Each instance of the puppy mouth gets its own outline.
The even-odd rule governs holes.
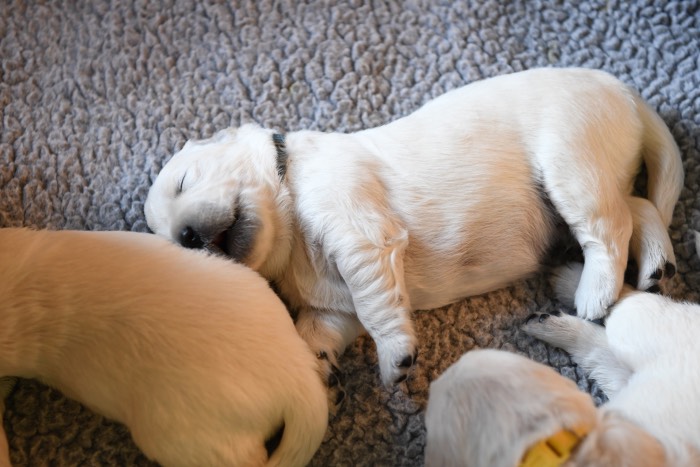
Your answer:
[[[230,258],[237,262],[243,263],[251,253],[253,249],[257,232],[260,226],[259,222],[256,217],[252,216],[246,211],[239,211],[232,222],[228,227],[212,237],[211,241],[207,243],[207,249]]]
[[[213,238],[210,244],[210,248],[214,251],[218,252],[230,257],[229,244],[230,244],[229,239],[231,231],[235,224],[235,220],[227,229],[221,232]]]

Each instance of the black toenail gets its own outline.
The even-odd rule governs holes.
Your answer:
[[[538,319],[539,323],[542,323],[548,319],[550,315],[548,314],[541,314]]]
[[[327,354],[325,351],[320,351],[317,355],[317,359],[321,359],[326,360],[328,359]]]
[[[553,316],[560,316],[561,314],[561,310],[555,310],[549,313]]]
[[[410,355],[405,356],[403,359],[399,364],[398,366],[402,368],[407,368],[413,365],[413,357]]]
[[[654,285],[645,290],[647,291],[645,292],[657,294],[661,292],[661,288],[658,285]]]
[[[538,315],[534,313],[528,315],[525,321],[526,325],[528,323],[537,317]]]
[[[404,374],[400,376],[395,380],[395,384],[398,384],[406,380],[407,378],[407,374]]]
[[[668,262],[667,262],[665,266],[665,275],[667,279],[671,279],[675,274],[676,272],[676,268],[672,263]]]
[[[649,275],[650,279],[657,280],[661,279],[663,272],[660,268],[657,268],[650,276]]]
[[[600,318],[590,321],[593,323],[604,327],[604,318]]]
[[[337,376],[335,374],[331,373],[328,378],[328,382],[327,383],[329,388],[331,388],[336,386],[339,384],[339,380]]]
[[[343,401],[346,396],[346,395],[344,391],[340,391],[337,395],[336,398],[335,405],[340,405]]]

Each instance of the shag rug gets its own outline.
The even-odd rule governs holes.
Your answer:
[[[671,228],[679,272],[665,288],[668,295],[689,300],[700,299],[700,268],[692,231],[700,228],[698,177],[700,173],[700,18],[698,1],[595,1],[325,0],[321,1],[105,0],[2,0],[0,8],[0,225],[58,229],[147,231],[142,208],[150,185],[167,159],[190,138],[208,137],[221,128],[251,122],[285,131],[304,129],[350,131],[380,125],[405,115],[444,92],[476,80],[540,66],[578,66],[607,70],[638,90],[659,113],[671,129],[683,155],[686,179]],[[420,342],[418,364],[403,391],[388,391],[380,385],[375,349],[370,339],[360,337],[341,359],[347,397],[311,464],[315,466],[422,466],[425,443],[424,413],[430,382],[469,349],[488,347],[515,351],[552,366],[602,402],[602,394],[563,353],[526,337],[517,328],[530,312],[558,309],[544,272],[512,286],[435,310],[414,313]],[[105,419],[35,381],[22,380],[8,398],[4,421],[15,466],[152,465],[135,447],[125,427]]]

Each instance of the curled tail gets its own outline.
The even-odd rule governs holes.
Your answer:
[[[4,412],[5,404],[5,398],[7,397],[14,387],[17,379],[13,377],[0,377],[0,467],[11,467],[9,455],[9,448],[8,443],[2,422],[2,416]]]
[[[636,101],[639,116],[643,124],[643,141],[642,154],[648,173],[648,198],[656,207],[665,226],[669,226],[673,216],[674,207],[678,200],[684,181],[684,173],[679,149],[670,131],[660,116],[645,103],[639,96]]]
[[[326,389],[319,377],[318,381],[306,381],[306,387],[296,395],[295,400],[285,406],[283,427],[280,431],[281,437],[278,444],[271,453],[268,446],[269,459],[266,467],[289,467],[296,466],[301,467],[308,464],[322,442],[326,431],[328,420],[328,410]]]

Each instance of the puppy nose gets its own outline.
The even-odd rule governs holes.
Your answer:
[[[198,234],[194,229],[189,226],[185,226],[181,231],[179,236],[179,240],[182,246],[188,248],[192,248],[197,249],[203,247],[203,242]]]

